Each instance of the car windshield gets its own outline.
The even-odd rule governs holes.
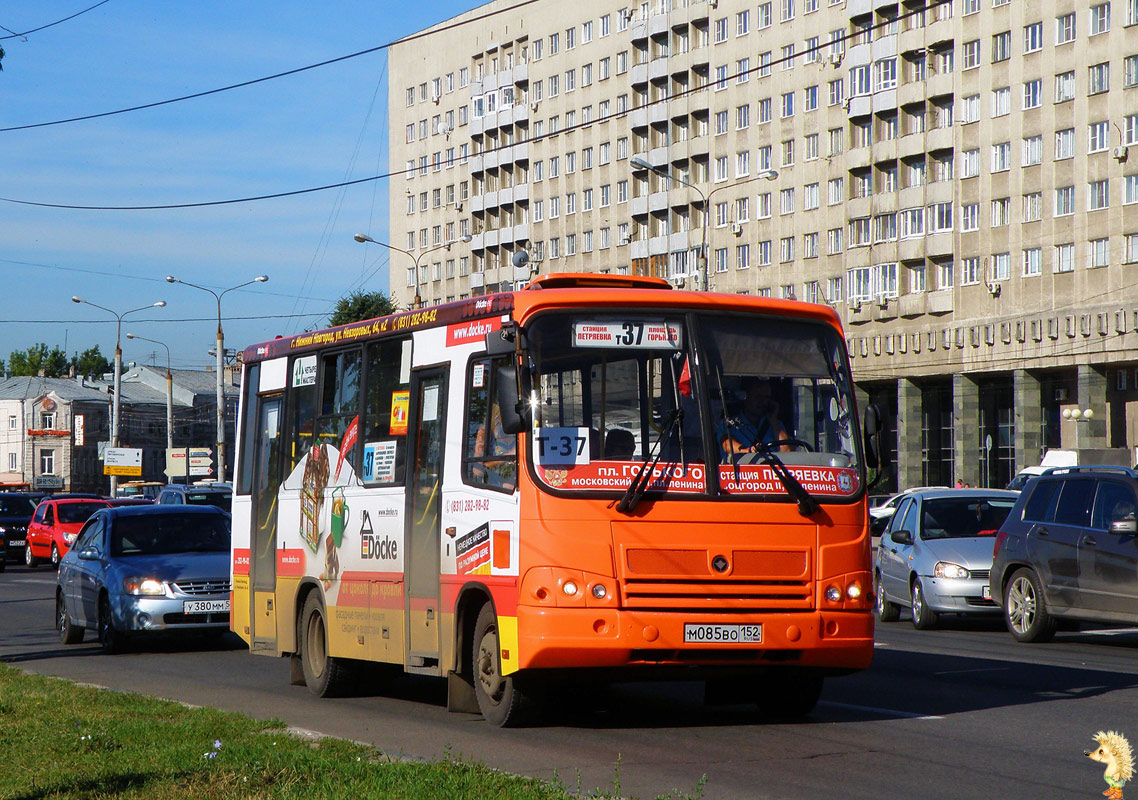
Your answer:
[[[146,514],[120,517],[113,522],[110,539],[111,553],[116,556],[159,555],[194,552],[228,552],[230,545],[230,531],[226,520],[219,515],[183,514]]]
[[[58,503],[57,508],[57,515],[59,523],[70,524],[83,523],[97,510],[107,507],[107,503],[99,502],[76,502],[74,503]]]
[[[190,505],[207,506],[213,506],[221,509],[227,512],[231,512],[231,497],[229,493],[223,492],[187,492],[184,497],[186,504]]]
[[[23,516],[31,516],[34,512],[36,505],[28,498],[18,497],[20,498],[8,498],[0,499],[0,516],[10,516],[14,517]]]
[[[1004,521],[1015,502],[1015,498],[1003,497],[972,497],[935,498],[927,499],[922,503],[922,525],[921,538],[925,540],[987,536],[994,536]]]
[[[852,386],[841,336],[828,324],[752,314],[687,314],[674,310],[656,314],[584,312],[546,315],[534,321],[528,337],[533,357],[534,421],[532,460],[538,475],[549,487],[561,490],[626,490],[638,476],[648,490],[672,494],[789,495],[778,460],[811,495],[850,498],[860,490],[859,449],[853,412]]]

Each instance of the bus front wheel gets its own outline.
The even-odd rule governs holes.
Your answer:
[[[344,659],[328,655],[328,630],[324,605],[317,593],[313,592],[308,597],[303,607],[300,623],[300,651],[305,683],[310,691],[318,697],[338,697],[349,693],[354,683],[354,672]]]
[[[488,603],[482,607],[477,619],[473,641],[473,663],[475,692],[480,710],[487,721],[498,727],[516,727],[528,723],[536,713],[537,703],[533,692],[519,685],[521,681],[516,673],[512,675],[503,675],[501,669],[501,650],[497,618],[492,606]]]

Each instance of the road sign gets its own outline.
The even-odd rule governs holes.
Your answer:
[[[142,476],[142,450],[138,448],[115,448],[109,447],[105,449],[104,460],[104,474],[120,476]]]
[[[209,447],[191,447],[187,448],[167,448],[167,463],[165,474],[170,477],[203,476],[213,474],[213,450]]]

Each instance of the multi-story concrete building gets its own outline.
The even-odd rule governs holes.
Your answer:
[[[1050,447],[1138,447],[1138,0],[955,0],[899,3],[880,0],[659,0],[622,8],[596,0],[537,2],[509,12],[510,0],[496,0],[428,30],[390,49],[389,72],[391,187],[390,243],[410,254],[392,256],[392,294],[405,306],[418,294],[426,305],[514,286],[537,272],[633,272],[667,277],[678,286],[830,303],[843,315],[858,385],[895,418],[897,483],[999,485]]]

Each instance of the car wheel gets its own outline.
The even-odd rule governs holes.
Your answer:
[[[912,608],[912,618],[914,627],[919,630],[927,630],[935,627],[937,620],[937,614],[928,606],[922,583],[919,578],[913,582],[911,590]]]
[[[127,648],[129,637],[127,633],[118,629],[115,625],[108,596],[104,595],[100,599],[98,607],[98,637],[104,653],[113,654],[124,652]]]
[[[899,620],[899,607],[887,599],[885,593],[883,585],[879,574],[875,575],[876,581],[875,593],[876,599],[876,612],[881,622],[887,623]]]
[[[780,718],[790,718],[806,716],[813,710],[819,699],[823,688],[824,680],[820,673],[807,669],[778,671],[778,672],[762,679],[757,704],[763,713]]]
[[[57,544],[53,542],[51,548],[50,558],[52,567],[58,569],[61,558]]]
[[[497,727],[517,727],[527,724],[536,715],[539,705],[535,692],[523,685],[523,678],[517,674],[503,675],[501,670],[499,629],[496,615],[491,604],[487,603],[481,609],[476,621],[472,657],[475,693],[480,710],[486,720]]]
[[[1029,643],[1048,641],[1053,637],[1057,626],[1056,620],[1046,609],[1040,582],[1036,574],[1031,569],[1021,568],[1013,574],[1005,589],[1004,602],[1004,614],[1007,627],[1009,631],[1017,641]]]
[[[72,624],[66,606],[62,591],[57,591],[56,606],[57,629],[60,637],[60,641],[64,644],[76,644],[82,642],[85,632],[83,628]]]
[[[24,557],[25,565],[30,568],[34,568],[38,566],[39,562],[39,558],[33,555],[31,544],[29,543],[25,545]]]
[[[324,606],[318,594],[314,592],[308,596],[302,611],[300,629],[300,651],[305,683],[310,691],[318,697],[339,697],[350,693],[355,684],[355,672],[349,660],[328,655],[328,631]]]

